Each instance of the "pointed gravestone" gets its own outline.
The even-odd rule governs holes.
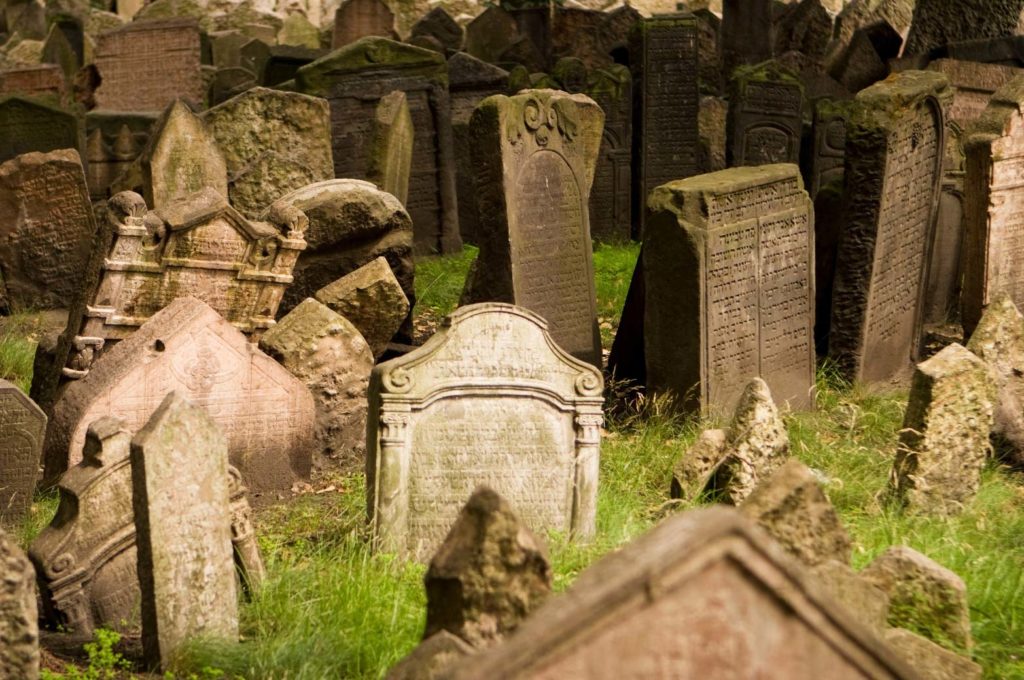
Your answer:
[[[548,90],[529,90],[513,97],[497,96],[486,99],[472,116],[471,131],[479,200],[487,209],[481,211],[480,257],[467,285],[467,300],[515,303],[545,318],[555,341],[574,356],[596,366],[601,366],[601,351],[597,323],[589,213],[589,198],[601,141],[603,113],[589,97]]]
[[[405,92],[395,91],[380,99],[374,117],[371,148],[368,159],[367,179],[375,184],[382,190],[395,196],[404,204],[408,204],[408,194],[414,142],[414,130]]]
[[[847,379],[878,383],[907,373],[917,356],[922,322],[922,299],[928,253],[933,236],[941,172],[946,111],[952,95],[945,75],[929,72],[905,71],[859,93],[847,126],[843,233],[838,246],[829,351]]]
[[[137,539],[139,580],[142,592],[143,649],[148,663],[163,669],[189,639],[203,636],[234,641],[238,636],[238,604],[231,543],[231,521],[227,441],[215,422],[203,410],[175,392],[170,393],[130,443],[134,510]]]
[[[0,530],[0,566],[4,578],[0,583],[0,677],[36,680],[39,676],[40,658],[38,621],[34,570],[31,563],[12,538]]]
[[[554,529],[586,538],[593,534],[600,439],[602,379],[597,368],[573,358],[556,345],[539,316],[511,305],[492,303],[460,307],[423,348],[375,367],[369,391],[367,487],[373,531],[381,549],[424,559],[441,543],[466,497],[479,485],[488,485],[508,499],[524,522],[535,531]]]
[[[151,208],[158,209],[208,188],[228,198],[227,171],[224,156],[203,120],[191,111],[187,104],[178,99],[171,104],[154,127],[147,147],[140,158],[145,200]]]
[[[0,378],[0,525],[16,526],[31,506],[33,493],[38,479],[39,462],[46,426],[46,416],[35,403],[15,385]]]

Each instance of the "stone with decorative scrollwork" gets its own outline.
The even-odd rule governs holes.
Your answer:
[[[378,365],[371,376],[368,427],[368,505],[378,549],[426,561],[445,537],[466,498],[482,483],[500,493],[533,532],[560,531],[585,539],[594,533],[599,460],[603,380],[599,370],[572,356],[555,342],[541,317],[521,307],[500,303],[483,303],[460,308],[445,321],[441,330],[424,346],[400,358]]]

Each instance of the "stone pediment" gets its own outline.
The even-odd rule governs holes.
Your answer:
[[[175,201],[160,209],[154,211],[171,232],[181,232],[221,219],[232,226],[238,233],[248,240],[256,240],[275,236],[280,232],[269,224],[250,221],[229,205],[227,199],[215,190],[207,188],[189,197]]]

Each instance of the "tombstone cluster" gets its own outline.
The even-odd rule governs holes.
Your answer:
[[[390,678],[850,677],[976,678],[965,588],[959,577],[912,549],[896,545],[858,572],[851,565],[851,541],[815,472],[791,458],[782,410],[814,409],[817,368],[825,361],[843,380],[865,386],[910,383],[910,397],[886,495],[905,512],[951,517],[970,505],[992,454],[1024,465],[1024,105],[1024,4],[1019,0],[759,0],[602,2],[421,0],[0,0],[0,307],[4,313],[61,311],[67,322],[38,341],[30,394],[0,379],[0,520],[11,534],[25,520],[36,489],[59,489],[58,514],[26,550],[0,530],[0,677],[38,678],[40,625],[81,642],[103,627],[140,633],[147,665],[163,671],[194,638],[239,639],[239,598],[257,593],[266,575],[252,514],[309,483],[318,470],[363,471],[372,549],[426,564],[427,622],[422,644],[391,671]],[[665,483],[666,499],[714,499],[717,506],[678,514],[585,571],[567,593],[555,596],[544,534],[557,531],[583,543],[595,537],[604,413],[625,386],[727,425],[703,431]],[[414,316],[416,259],[461,253],[465,243],[479,249],[456,311],[426,334]],[[592,253],[595,243],[642,244],[613,346],[602,351]],[[936,637],[890,625],[895,611],[911,610]]]

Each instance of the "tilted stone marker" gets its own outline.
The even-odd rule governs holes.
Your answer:
[[[83,275],[96,235],[96,225],[80,157],[75,149],[64,149],[47,153],[29,153],[0,164],[0,279],[0,300],[13,310],[66,308],[83,285]]]
[[[815,364],[813,340],[813,211],[796,165],[779,164],[726,170],[667,184],[651,194],[642,254],[645,291],[644,333],[647,386],[656,392],[676,394],[679,407],[725,413],[732,412],[743,389],[753,377],[763,377],[777,401],[800,409],[812,405]]]
[[[82,150],[84,144],[83,133],[80,123],[74,114],[41,100],[14,95],[0,96],[0,161],[6,161],[19,155],[35,151],[46,152],[62,149]]]
[[[16,527],[30,507],[38,476],[39,465],[46,427],[46,416],[34,402],[15,385],[0,378],[0,524]]]
[[[383,0],[345,0],[338,8],[335,15],[332,42],[332,49],[341,48],[361,38],[369,36],[395,37],[395,16]]]
[[[529,617],[507,641],[459,663],[449,675],[459,680],[493,678],[587,678],[602,680],[627,677],[742,678],[918,678],[916,673],[891,652],[875,635],[832,601],[800,566],[735,510],[717,507],[673,515],[651,531],[587,569],[565,594],[551,599]]]
[[[776,62],[771,61],[755,66],[737,69],[732,78],[727,137],[730,166],[748,166],[778,163],[799,163],[803,106],[802,87],[798,78]]]
[[[382,190],[392,194],[404,204],[408,203],[408,193],[414,143],[414,128],[405,93],[401,91],[395,91],[380,99],[376,110],[372,132],[372,147],[369,157],[367,178]]]
[[[891,479],[898,497],[915,511],[923,514],[951,515],[959,513],[973,498],[981,484],[981,475],[989,450],[989,435],[992,427],[994,404],[997,398],[997,387],[987,364],[961,345],[953,343],[928,360],[918,364],[914,376]]]
[[[585,538],[593,535],[600,439],[602,378],[597,368],[575,359],[556,345],[539,316],[508,304],[489,303],[459,308],[425,346],[374,368],[369,391],[367,490],[373,529],[380,549],[426,560],[443,540],[464,501],[478,485],[486,484],[508,499],[524,522],[536,532],[555,529]]]
[[[467,300],[509,302],[529,309],[547,320],[555,342],[574,356],[597,366],[601,366],[600,341],[597,325],[589,213],[589,197],[601,141],[603,115],[599,107],[585,95],[569,95],[551,90],[530,90],[513,97],[495,96],[484,100],[472,116],[471,131],[481,213],[480,255],[467,286]]]
[[[164,208],[171,203],[186,198],[207,188],[215,191],[224,198],[228,198],[227,168],[223,154],[204,122],[182,100],[177,99],[168,108],[153,128],[148,144],[140,158],[145,200],[152,209]]]
[[[837,253],[829,350],[847,379],[878,383],[908,372],[917,355],[922,319],[922,301],[929,248],[933,237],[944,145],[945,112],[952,96],[946,76],[936,73],[907,70],[858,93],[857,105],[847,123],[846,158],[845,222]]]
[[[171,392],[131,442],[132,489],[138,552],[138,572],[142,595],[142,642],[147,662],[163,668],[191,637],[207,636],[229,640],[238,639],[238,602],[232,552],[227,440],[209,415],[177,393]]]
[[[122,418],[131,432],[140,429],[170,390],[176,390],[207,411],[225,433],[233,463],[254,492],[288,489],[296,479],[308,478],[315,407],[308,389],[284,368],[257,349],[245,336],[207,304],[195,298],[181,297],[157,313],[127,339],[116,344],[93,365],[84,378],[71,382],[55,404],[46,444],[46,478],[51,479],[80,460],[87,426],[101,416],[112,415]]]
[[[39,676],[40,658],[38,620],[34,569],[24,553],[12,538],[0,530],[0,567],[4,576],[0,584],[0,677],[36,680]]]

